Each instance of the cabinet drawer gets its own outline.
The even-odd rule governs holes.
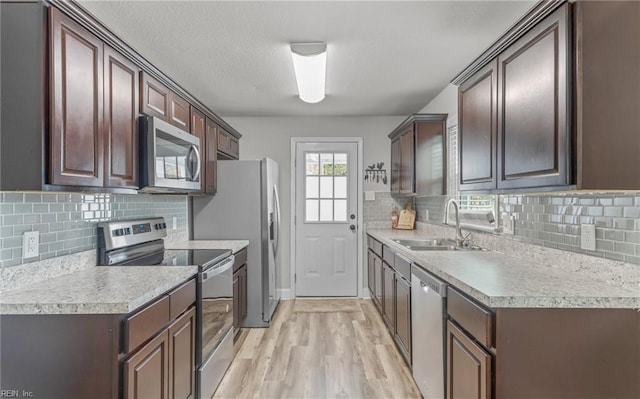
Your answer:
[[[245,248],[235,254],[235,259],[233,269],[234,273],[235,272],[243,265],[247,263],[247,249]]]
[[[467,298],[457,291],[449,287],[447,295],[447,310],[449,317],[456,321],[460,326],[476,338],[479,342],[487,347],[494,347],[494,314],[489,310]]]
[[[395,258],[394,256],[395,254],[389,246],[383,245],[382,254],[383,260],[390,266],[395,268]]]
[[[124,353],[128,353],[150,338],[169,322],[170,318],[170,301],[169,296],[165,295],[153,303],[124,320]]]
[[[196,302],[196,280],[192,279],[169,293],[170,305],[170,320],[174,319]]]
[[[396,253],[394,257],[395,258],[394,262],[395,266],[394,267],[397,272],[404,277],[407,281],[411,281],[411,261],[403,256]]]
[[[378,241],[370,236],[367,236],[368,247],[377,255],[382,258],[383,253],[382,248],[382,244]]]

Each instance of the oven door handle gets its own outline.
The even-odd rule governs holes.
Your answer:
[[[201,282],[204,282],[211,278],[215,277],[223,273],[228,270],[233,266],[235,259],[234,255],[230,255],[230,256],[221,262],[209,269],[208,269],[202,273]]]

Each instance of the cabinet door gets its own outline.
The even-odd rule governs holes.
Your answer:
[[[186,131],[190,131],[190,104],[185,100],[176,94],[170,91],[169,102],[169,122],[177,127]]]
[[[393,336],[395,332],[396,324],[395,288],[394,286],[395,272],[391,267],[384,262],[383,263],[383,299],[382,304],[383,314],[383,318]]]
[[[147,74],[142,72],[141,77],[141,97],[140,112],[150,116],[154,116],[168,122],[169,120],[169,106],[171,93],[168,88]]]
[[[190,133],[200,139],[200,148],[202,161],[201,172],[200,171],[201,179],[200,177],[201,185],[201,191],[205,191],[206,167],[206,147],[205,137],[206,127],[206,119],[204,114],[197,109],[191,106],[190,113]]]
[[[205,141],[204,154],[203,158],[204,162],[203,166],[205,187],[204,191],[208,194],[215,194],[217,190],[217,145],[219,127],[214,122],[207,118],[206,123]]]
[[[396,314],[396,329],[395,338],[402,353],[409,364],[411,363],[411,285],[398,274],[395,275],[395,292]]]
[[[368,250],[367,256],[368,284],[368,288],[370,292],[371,298],[375,301],[377,301],[376,293],[375,288],[375,267],[374,256],[371,250]]]
[[[248,305],[248,287],[247,270],[247,266],[245,263],[240,270],[241,274],[240,275],[241,279],[240,280],[240,298],[241,308],[239,313],[241,323],[247,317]]]
[[[104,50],[104,104],[105,164],[105,187],[139,188],[139,156],[138,147],[139,143],[138,118],[139,69],[134,64],[119,53],[105,45]]]
[[[195,341],[195,308],[191,307],[169,327],[169,350],[171,362],[170,366],[169,387],[169,399],[188,399],[195,398],[195,352],[196,348]]]
[[[496,175],[495,152],[497,136],[497,62],[494,60],[459,87],[459,118],[458,137],[459,169],[460,173],[459,190],[487,190],[496,188]]]
[[[124,399],[138,399],[147,398],[168,399],[169,387],[169,363],[170,365],[169,336],[168,331],[164,330],[162,333],[145,345],[138,352],[123,362],[123,393]]]
[[[233,309],[233,327],[235,331],[239,328],[240,316],[240,269],[233,274],[233,305],[232,303]]]
[[[492,399],[492,356],[482,348],[476,344],[463,332],[450,321],[447,321],[447,399]]]
[[[568,185],[570,181],[570,170],[569,166],[571,150],[570,141],[570,76],[568,58],[570,49],[568,27],[568,3],[539,23],[525,35],[500,54],[498,60],[498,189]]]
[[[100,187],[104,185],[103,132],[103,42],[51,6],[50,32],[51,44],[51,114],[49,172],[49,183],[57,185],[94,186]]]
[[[414,180],[414,136],[413,125],[400,137],[401,156],[400,191],[402,193],[415,193],[414,185],[415,181]]]
[[[383,302],[383,263],[382,259],[378,256],[374,254],[375,281],[375,294],[377,299],[378,305],[381,309]]]
[[[401,158],[401,147],[400,138],[395,138],[391,143],[391,166],[390,185],[390,189],[392,193],[400,193],[400,180]]]
[[[419,195],[442,195],[446,194],[446,173],[447,157],[445,133],[446,129],[446,121],[431,121],[417,122],[415,130],[415,192]]]

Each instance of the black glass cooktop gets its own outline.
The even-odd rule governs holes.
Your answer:
[[[200,270],[205,269],[217,263],[231,255],[233,251],[226,249],[206,249],[184,250],[171,250],[165,249],[161,251],[121,263],[120,265],[125,266],[198,266]]]

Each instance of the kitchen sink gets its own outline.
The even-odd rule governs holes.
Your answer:
[[[394,239],[393,241],[412,251],[422,251],[445,250],[482,250],[484,249],[477,246],[459,247],[456,246],[455,240],[448,238],[433,238],[435,239],[412,240]]]

